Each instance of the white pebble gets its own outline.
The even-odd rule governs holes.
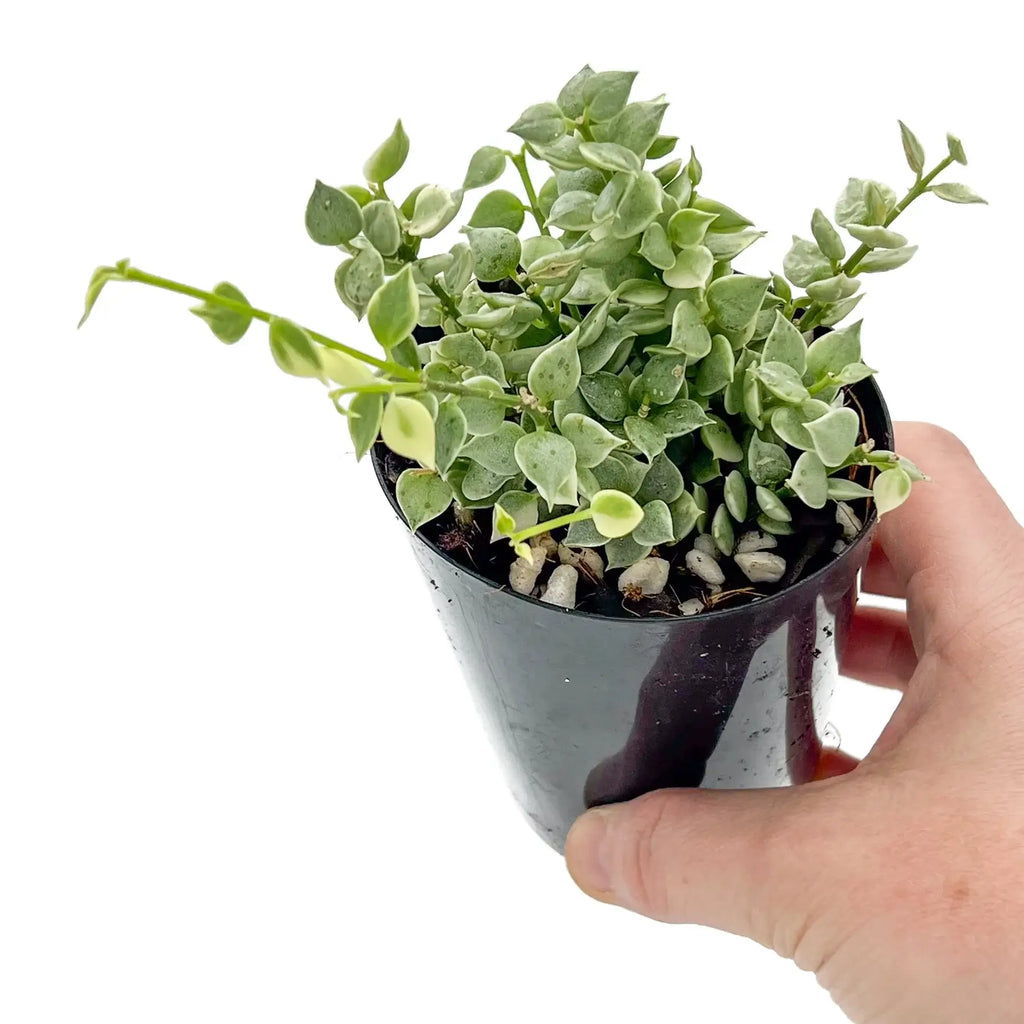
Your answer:
[[[578,578],[577,570],[570,565],[563,564],[554,568],[548,581],[547,587],[541,599],[543,602],[565,608],[574,608],[576,601],[576,589]]]
[[[759,531],[750,531],[743,534],[739,539],[735,550],[737,554],[761,551],[776,548],[778,544],[776,537],[768,533],[763,533]]]
[[[843,553],[847,549],[848,545],[844,540],[837,540],[833,546],[832,551],[834,554],[839,555]]]
[[[699,535],[694,539],[693,549],[714,558],[716,561],[721,557],[721,553],[712,535],[707,533]]]
[[[654,596],[662,593],[668,581],[670,567],[668,562],[662,558],[648,557],[637,562],[627,568],[620,576],[618,586],[619,592],[626,592],[627,588],[634,587],[639,587],[644,597]]]
[[[572,548],[561,542],[558,546],[558,558],[561,563],[571,565],[585,574],[597,579],[603,579],[604,571],[604,563],[599,553],[593,548]]]
[[[851,542],[861,532],[863,525],[861,521],[850,506],[844,502],[838,502],[836,512],[836,522],[842,527],[844,539]]]
[[[509,571],[509,584],[514,592],[525,595],[531,595],[539,575],[544,565],[544,559],[541,552],[536,551],[532,561],[519,557],[512,564]]]
[[[786,569],[786,561],[780,556],[766,552],[760,551],[740,554],[734,557],[735,563],[748,579],[753,583],[767,582],[771,583],[778,582],[784,574]]]
[[[682,602],[679,606],[680,613],[684,616],[690,616],[700,614],[704,609],[704,603],[698,598],[693,598]]]
[[[549,532],[540,535],[532,539],[530,543],[532,547],[541,549],[544,553],[545,558],[553,559],[557,557],[559,544]]]
[[[687,553],[685,557],[686,566],[691,572],[709,584],[722,584],[726,577],[715,559],[706,553],[695,548]]]

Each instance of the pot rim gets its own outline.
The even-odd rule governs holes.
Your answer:
[[[816,571],[784,589],[752,603],[729,608],[711,609],[695,617],[679,616],[678,621],[706,621],[711,617],[723,622],[727,616],[749,615],[752,608],[765,609],[802,591],[814,591],[817,582],[836,569],[843,561],[848,559],[870,538],[878,518],[875,503],[872,504],[861,531],[840,555]],[[583,610],[562,608],[513,591],[506,585],[499,585],[476,570],[457,561],[418,530],[409,532],[415,541],[424,545],[456,569],[477,580],[491,590],[529,604],[539,610],[546,610],[555,615],[566,615],[600,621],[607,624],[622,624],[630,627],[649,624],[652,619],[643,616],[635,618],[611,616]],[[384,478],[382,464],[376,444],[370,449],[371,460],[377,481],[404,528],[408,528],[395,494]],[[867,385],[878,404],[878,409],[887,439],[893,439],[893,427],[890,414],[883,394],[872,376],[852,386],[853,390]],[[661,619],[657,621],[677,621]]]

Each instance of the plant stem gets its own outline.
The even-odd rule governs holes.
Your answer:
[[[954,162],[952,156],[947,156],[934,167],[929,173],[918,179],[903,198],[894,206],[885,219],[882,226],[888,228],[902,212],[915,200],[925,193],[933,179]],[[805,311],[798,325],[802,332],[817,326],[825,312],[824,304],[812,302]],[[851,254],[839,271],[849,277],[854,275],[863,258],[871,252],[873,247],[863,243]]]
[[[124,272],[123,279],[145,284],[171,292],[184,295],[246,315],[265,323],[278,319],[277,315],[225,297],[220,295],[165,278],[150,274],[133,267],[128,267]],[[311,339],[325,347],[334,349],[406,381],[418,382],[420,378],[416,372],[394,362],[380,359],[327,337],[314,331],[303,328]]]
[[[452,296],[435,280],[428,281],[428,286],[433,293],[437,296],[441,303],[442,307],[449,316],[453,318],[460,327],[464,327],[458,317],[460,312]]]
[[[514,543],[519,543],[532,537],[540,535],[556,528],[569,525],[575,522],[587,521],[593,518],[592,509],[588,508],[546,521],[513,534],[510,539]]]
[[[537,197],[526,163],[526,147],[524,146],[519,154],[508,153],[509,158],[518,171],[528,198],[530,208],[533,216],[542,235],[551,235],[541,214]]]
[[[478,398],[496,402],[508,408],[515,408],[520,406],[521,400],[518,396],[502,393],[493,393],[487,390],[474,388],[462,384],[439,381],[424,376],[419,380],[426,389],[441,393],[473,398]]]

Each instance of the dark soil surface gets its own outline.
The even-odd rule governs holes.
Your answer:
[[[821,510],[813,510],[794,502],[794,535],[776,537],[778,546],[771,551],[787,560],[787,572],[777,584],[751,584],[730,559],[724,557],[720,563],[726,577],[721,593],[708,599],[708,585],[685,570],[684,558],[693,545],[696,531],[676,545],[659,545],[652,553],[671,562],[669,588],[660,596],[632,601],[626,600],[616,587],[622,569],[608,570],[602,582],[581,573],[577,589],[577,610],[615,617],[658,616],[678,616],[680,603],[694,597],[707,601],[714,608],[733,607],[762,599],[787,588],[839,557],[831,550],[843,532],[835,520],[835,506],[831,503]],[[422,527],[419,532],[458,563],[493,581],[499,587],[508,587],[509,568],[516,557],[505,539],[491,544],[492,509],[472,510],[472,520],[464,525],[457,520],[452,508],[440,517]],[[400,473],[414,464],[378,445],[388,483],[392,488]],[[715,508],[721,501],[722,479],[707,485],[710,506]],[[866,500],[849,503],[863,522],[867,515]],[[865,485],[869,483],[868,469],[861,467],[856,478]],[[561,540],[566,532],[564,528],[553,531],[554,538]],[[746,529],[737,527],[738,537]]]

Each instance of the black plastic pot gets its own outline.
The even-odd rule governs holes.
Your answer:
[[[469,684],[516,801],[542,838],[561,853],[571,822],[588,807],[627,799],[664,787],[759,788],[809,782],[815,770],[840,660],[857,596],[857,577],[867,558],[873,511],[861,535],[834,561],[785,590],[752,604],[681,618],[613,618],[556,608],[509,591],[459,564],[419,533],[410,536],[437,610]],[[892,427],[884,401],[872,379],[855,386],[870,434],[883,447],[892,448]],[[387,481],[378,449],[372,458],[379,482],[400,516],[392,487]]]

